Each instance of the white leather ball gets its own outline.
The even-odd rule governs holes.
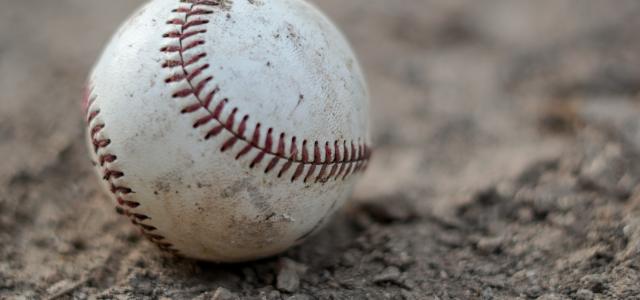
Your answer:
[[[301,0],[237,0],[231,1],[195,0],[155,0],[148,3],[130,18],[114,36],[91,74],[85,100],[90,148],[97,172],[117,205],[117,209],[163,250],[182,256],[218,262],[239,262],[273,255],[301,242],[322,227],[349,196],[356,180],[366,168],[370,156],[368,126],[368,95],[366,83],[354,53],[332,22],[310,4]]]

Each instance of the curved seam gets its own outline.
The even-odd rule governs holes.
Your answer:
[[[175,92],[172,98],[185,98],[193,95],[198,103],[186,107],[182,110],[182,114],[190,114],[204,108],[208,115],[197,120],[194,124],[194,129],[213,121],[219,124],[208,132],[204,139],[208,139],[217,136],[223,129],[232,136],[224,142],[221,151],[231,149],[239,140],[247,144],[236,156],[236,161],[253,149],[260,151],[251,163],[250,169],[263,161],[265,155],[270,155],[274,157],[265,170],[268,174],[282,159],[284,162],[278,175],[279,178],[295,164],[298,165],[292,178],[292,182],[302,177],[305,166],[310,166],[307,174],[304,178],[306,182],[315,175],[316,167],[322,167],[315,181],[324,183],[334,176],[337,181],[344,172],[343,180],[351,173],[361,172],[365,170],[371,155],[371,150],[365,143],[356,144],[352,141],[349,146],[346,140],[341,144],[336,140],[332,150],[329,142],[325,142],[325,155],[323,159],[319,140],[314,142],[313,151],[313,161],[307,147],[308,141],[304,140],[299,151],[296,136],[292,137],[290,156],[286,156],[285,141],[286,133],[281,133],[277,147],[277,151],[273,151],[273,128],[268,128],[264,147],[259,145],[262,132],[261,123],[257,123],[251,140],[245,136],[246,126],[249,115],[243,117],[238,130],[234,130],[238,108],[233,109],[226,122],[220,119],[220,115],[225,106],[230,100],[226,98],[221,99],[212,111],[210,107],[212,100],[220,90],[217,86],[211,90],[204,101],[201,93],[213,78],[213,76],[206,76],[198,83],[194,85],[194,79],[198,78],[210,65],[205,63],[197,67],[191,73],[186,69],[208,55],[204,52],[195,54],[187,62],[185,52],[202,46],[207,42],[203,40],[196,40],[189,43],[184,43],[187,38],[206,33],[207,29],[192,29],[209,23],[207,19],[198,18],[190,20],[192,16],[206,15],[214,13],[209,10],[196,9],[197,5],[212,6],[220,6],[220,1],[190,0],[181,0],[185,3],[189,3],[191,7],[180,7],[171,11],[175,13],[184,14],[184,17],[167,20],[167,24],[179,26],[178,31],[170,31],[162,36],[167,39],[178,39],[178,46],[167,46],[160,49],[163,53],[178,53],[180,62],[175,62],[168,58],[163,64],[163,68],[171,68],[179,66],[181,74],[175,74],[165,79],[167,83],[186,81],[189,87]],[[331,172],[326,176],[327,168],[333,166]],[[298,153],[303,157],[298,159]],[[345,165],[349,165],[345,172]]]
[[[107,138],[103,140],[97,137],[106,127],[106,123],[96,121],[100,114],[100,108],[95,109],[97,96],[93,95],[92,87],[87,87],[83,101],[83,105],[85,112],[88,125],[88,133],[93,149],[98,161],[94,163],[95,167],[102,171],[102,179],[108,183],[111,194],[115,197],[116,203],[116,212],[121,215],[128,217],[134,226],[135,225],[145,237],[163,251],[177,255],[181,255],[172,243],[166,242],[166,237],[161,234],[157,233],[157,227],[145,223],[153,219],[150,216],[136,212],[142,203],[130,200],[127,196],[136,192],[129,187],[124,185],[115,185],[114,179],[123,179],[126,175],[123,171],[108,166],[114,163],[118,160],[118,156],[108,149],[111,144],[111,140]]]

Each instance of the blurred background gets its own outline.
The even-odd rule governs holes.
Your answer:
[[[143,1],[117,0],[0,1],[0,262],[0,299],[85,299],[91,297],[149,299],[633,299],[640,293],[640,174],[640,2],[633,0],[604,1],[592,0],[483,1],[443,0],[319,0],[315,1],[344,31],[358,54],[369,79],[372,99],[374,139],[377,149],[374,160],[348,207],[322,233],[303,245],[275,258],[249,264],[222,266],[167,257],[141,238],[100,191],[85,150],[80,103],[85,78],[111,34]]]

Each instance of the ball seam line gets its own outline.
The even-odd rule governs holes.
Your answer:
[[[209,126],[212,122],[216,123],[206,134],[204,138],[208,140],[217,136],[223,131],[232,135],[222,143],[221,152],[229,151],[239,142],[247,144],[237,152],[235,159],[238,160],[254,150],[258,152],[253,158],[249,167],[253,169],[263,162],[266,156],[271,157],[264,168],[264,173],[270,173],[281,163],[277,176],[282,177],[292,169],[291,183],[301,179],[305,182],[325,183],[332,178],[345,180],[349,175],[365,171],[372,153],[368,145],[362,141],[341,141],[325,142],[323,147],[320,141],[310,142],[303,139],[301,147],[298,146],[299,140],[295,135],[291,139],[291,146],[287,154],[285,133],[281,133],[278,138],[274,140],[274,128],[269,128],[265,131],[261,123],[257,123],[250,138],[246,136],[249,115],[243,115],[238,123],[239,107],[234,107],[227,119],[222,119],[221,114],[231,101],[227,98],[221,99],[212,111],[211,107],[214,97],[221,92],[217,85],[203,97],[202,92],[213,82],[214,76],[204,74],[211,66],[207,63],[200,63],[207,55],[204,51],[187,57],[186,52],[194,52],[207,43],[204,39],[198,39],[198,36],[207,32],[205,26],[210,21],[201,17],[215,13],[207,7],[220,7],[223,1],[189,0],[181,0],[180,3],[190,4],[171,11],[178,16],[173,16],[167,21],[167,25],[176,27],[163,34],[163,38],[178,43],[163,47],[159,50],[169,56],[162,64],[162,67],[169,70],[180,69],[165,79],[166,84],[187,83],[187,87],[176,89],[172,95],[176,99],[180,100],[193,96],[197,101],[182,108],[181,114],[191,114],[205,110],[207,114],[193,123],[194,128]],[[308,148],[311,143],[313,149],[311,155]],[[200,76],[205,78],[196,81]]]
[[[118,157],[108,148],[111,144],[111,140],[100,136],[106,127],[106,123],[99,121],[100,110],[96,102],[97,97],[93,92],[91,85],[86,89],[83,104],[86,116],[86,121],[88,125],[88,133],[97,161],[93,164],[101,170],[103,175],[102,179],[108,184],[110,191],[116,200],[116,212],[127,217],[140,231],[145,237],[163,251],[169,253],[180,256],[180,252],[174,248],[173,244],[165,241],[165,237],[157,232],[157,228],[147,223],[153,219],[150,216],[136,212],[142,203],[130,200],[130,195],[136,192],[128,186],[116,182],[116,180],[120,181],[126,174],[112,165],[117,162]]]
[[[250,138],[246,137],[249,115],[244,115],[238,123],[239,108],[235,106],[225,120],[221,116],[230,99],[224,98],[211,110],[214,97],[221,91],[217,85],[203,98],[201,94],[210,84],[214,77],[203,74],[211,65],[200,62],[208,55],[203,52],[192,55],[186,59],[186,51],[195,51],[207,43],[200,39],[189,41],[208,31],[202,27],[210,22],[198,17],[213,14],[213,11],[202,7],[221,7],[224,0],[179,0],[180,3],[190,4],[190,7],[179,7],[171,11],[181,16],[167,20],[168,25],[179,26],[179,29],[162,34],[164,39],[177,40],[179,44],[163,47],[160,51],[167,54],[179,54],[179,60],[168,58],[162,62],[162,68],[169,69],[180,68],[180,72],[165,78],[165,84],[187,83],[188,88],[176,90],[172,96],[176,99],[182,99],[192,96],[198,101],[185,107],[179,113],[186,114],[195,113],[204,109],[208,115],[195,121],[192,127],[197,128],[215,121],[218,125],[208,131],[204,138],[208,140],[217,136],[223,131],[228,132],[231,136],[224,141],[220,150],[224,152],[230,150],[239,142],[247,144],[234,158],[238,160],[247,155],[253,150],[258,150],[249,167],[253,169],[267,158],[268,163],[264,170],[265,174],[277,169],[278,164],[283,163],[277,174],[279,178],[293,169],[291,183],[303,178],[304,183],[311,182],[324,184],[333,178],[345,180],[349,175],[366,171],[372,152],[368,145],[360,140],[348,142],[347,140],[324,143],[324,150],[320,141],[311,142],[303,140],[300,147],[296,135],[291,138],[290,149],[286,149],[285,132],[274,140],[274,128],[269,128],[265,131],[258,122]],[[165,252],[180,256],[180,251],[161,234],[156,226],[150,225],[152,218],[148,215],[139,213],[141,203],[131,199],[135,191],[122,183],[126,173],[116,167],[118,156],[110,150],[111,141],[106,134],[106,125],[99,117],[101,112],[91,83],[85,93],[83,106],[85,111],[89,137],[97,162],[93,163],[102,173],[102,178],[107,184],[116,201],[116,212],[129,218],[145,237]],[[196,82],[202,75],[207,77]],[[311,143],[313,150],[308,150]]]

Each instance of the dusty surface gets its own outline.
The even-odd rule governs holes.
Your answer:
[[[165,257],[139,235],[114,209],[92,173],[82,138],[84,127],[78,105],[85,76],[109,35],[140,1],[46,1],[26,0],[5,2],[0,10],[0,274],[0,299],[100,298],[309,299],[640,299],[640,161],[640,3],[636,1],[523,1],[325,0],[318,4],[339,23],[353,43],[368,74],[373,97],[376,157],[352,202],[329,227],[306,244],[279,257],[255,263],[223,266]]]

